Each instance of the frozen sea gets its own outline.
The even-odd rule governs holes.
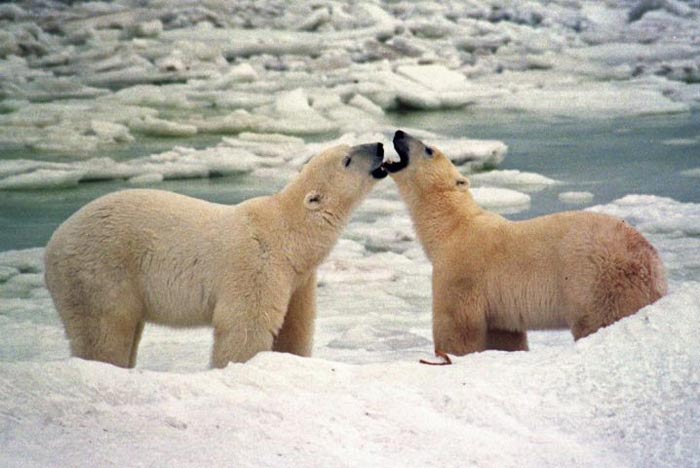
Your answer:
[[[0,4],[0,335],[0,466],[260,466],[700,467],[700,173],[700,4],[695,0],[531,1],[484,0],[432,2],[360,1],[133,1],[64,3],[44,0]],[[486,352],[454,359],[453,366],[433,367],[417,363],[432,356],[430,270],[392,181],[381,181],[356,213],[320,272],[314,356],[306,359],[271,352],[221,370],[207,369],[212,338],[210,329],[177,330],[147,325],[135,370],[70,358],[62,327],[43,283],[42,249],[54,228],[82,205],[105,193],[135,186],[161,188],[228,204],[279,190],[315,152],[336,143],[388,142],[396,128],[405,129],[443,149],[471,180],[475,198],[485,206],[515,220],[574,208],[605,212],[627,219],[657,247],[669,272],[670,295],[630,317],[575,343],[567,332],[530,332],[530,352]]]

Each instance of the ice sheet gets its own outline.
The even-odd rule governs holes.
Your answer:
[[[90,134],[90,120],[129,126],[137,140],[151,135],[176,135],[183,139],[196,133],[280,132],[297,135],[336,134],[384,127],[384,111],[397,108],[442,109],[468,105],[591,118],[685,112],[700,105],[697,29],[699,7],[696,3],[611,1],[602,4],[563,1],[514,3],[497,0],[484,4],[397,4],[390,2],[340,4],[330,1],[304,1],[282,8],[275,2],[259,7],[250,2],[230,6],[217,1],[200,8],[175,0],[143,7],[129,2],[35,6],[31,8],[4,6],[0,44],[0,96],[7,100],[25,100],[25,104],[0,116],[0,142],[89,159],[111,145],[132,145],[131,139]],[[123,117],[123,107],[140,105],[146,114]],[[59,103],[63,112],[47,111],[46,103]],[[86,102],[101,102],[103,111],[90,106]]]

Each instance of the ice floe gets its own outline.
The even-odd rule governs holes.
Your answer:
[[[680,172],[681,175],[688,177],[700,177],[700,168],[695,168],[686,170]]]
[[[82,181],[91,181],[125,179],[133,183],[154,183],[167,179],[203,178],[241,173],[248,173],[261,166],[273,166],[278,163],[257,156],[244,148],[223,144],[199,150],[187,147],[176,147],[168,151],[120,162],[105,157],[67,163],[57,163],[28,160],[0,160],[0,190],[25,190],[45,188],[63,188],[76,185]]]
[[[563,1],[514,3],[497,0],[481,3],[412,4],[380,1],[340,4],[334,1],[256,4],[248,2],[233,5],[217,2],[198,7],[180,0],[141,4],[123,0],[111,3],[22,2],[4,6],[0,18],[0,143],[79,158],[102,157],[104,148],[133,145],[145,138],[168,136],[183,140],[204,133],[274,132],[309,136],[384,129],[388,112],[398,109],[441,109],[466,106],[533,111],[548,114],[597,118],[624,115],[683,112],[700,107],[697,25],[698,3],[613,1],[602,4]]]
[[[469,177],[472,182],[478,184],[485,184],[511,187],[515,187],[527,192],[536,192],[559,183],[558,181],[539,174],[528,172],[524,172],[517,170],[492,170],[494,171],[483,172],[474,174]]]
[[[512,72],[493,80],[493,84],[500,83],[503,92],[486,103],[480,103],[484,107],[534,112],[549,115],[590,118],[596,118],[600,116],[617,117],[633,114],[638,115],[647,115],[686,112],[691,108],[688,103],[675,101],[668,96],[663,84],[653,80],[631,80],[629,85],[616,82],[591,83],[579,78],[553,79],[545,75],[538,75],[519,72]],[[515,87],[511,86],[511,82],[519,82],[521,86]]]
[[[307,120],[294,121],[293,114],[305,115],[310,119],[316,119],[319,126],[327,125],[328,121],[310,109],[305,93],[293,91],[279,103],[280,113],[290,116],[280,120],[252,115],[243,110],[234,111],[229,120],[203,120],[193,125],[180,124],[141,113],[138,107],[121,109],[126,124],[112,123],[101,118],[88,121],[88,133],[76,135],[75,150],[80,151],[98,140],[115,144],[122,141],[132,141],[139,133],[165,137],[189,135],[212,130],[208,125],[221,125],[218,130],[230,125],[236,127],[237,136],[223,137],[219,144],[199,149],[177,145],[170,150],[124,160],[104,156],[61,163],[35,160],[0,159],[0,190],[24,190],[73,186],[82,181],[129,179],[133,183],[155,182],[165,179],[202,178],[240,173],[252,173],[287,178],[297,170],[312,156],[331,146],[342,144],[354,145],[374,141],[384,142],[388,159],[397,158],[389,140],[393,127],[382,133],[374,132],[345,133],[334,139],[307,143],[301,137],[284,134],[291,126],[304,125]],[[505,156],[508,146],[498,141],[447,138],[428,132],[421,132],[447,152],[450,157],[465,170],[498,166]],[[42,144],[38,135],[21,134],[24,143]],[[269,132],[249,131],[269,126]],[[254,119],[258,124],[249,125]],[[86,156],[91,152],[79,153]]]
[[[558,199],[564,203],[571,204],[584,204],[591,203],[594,198],[594,194],[590,192],[574,191],[570,191],[566,192],[562,192],[558,194]]]
[[[504,213],[512,213],[524,210],[529,207],[531,199],[528,194],[509,189],[492,187],[477,187],[470,190],[476,202],[481,206],[486,209]]]
[[[594,207],[590,210],[604,211],[608,213],[628,219],[631,223],[640,227],[643,231],[652,233],[679,234],[690,236],[700,235],[700,214],[697,209],[697,205],[690,203],[682,203],[671,199],[649,195],[628,195],[611,204],[600,207]]]

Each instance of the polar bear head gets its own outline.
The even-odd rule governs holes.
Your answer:
[[[381,142],[354,146],[342,145],[331,148],[312,158],[303,168],[301,172],[289,186],[287,191],[293,191],[303,197],[303,204],[308,217],[339,227],[346,221],[352,211],[366,196],[378,180],[386,177],[387,173],[382,165],[384,158],[384,149]]]
[[[426,145],[421,141],[398,129],[395,134],[393,140],[394,147],[400,159],[394,162],[384,164],[384,168],[398,184],[400,189],[422,192],[429,191],[435,193],[441,192],[456,191],[467,192],[469,185],[468,179],[460,173],[451,161],[437,148]]]

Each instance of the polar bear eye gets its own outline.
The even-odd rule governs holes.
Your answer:
[[[348,167],[351,163],[351,158],[352,157],[348,156],[344,158],[343,163],[344,167]]]
[[[425,151],[428,156],[433,156],[434,151],[433,150],[432,148],[428,147],[426,147]]]

